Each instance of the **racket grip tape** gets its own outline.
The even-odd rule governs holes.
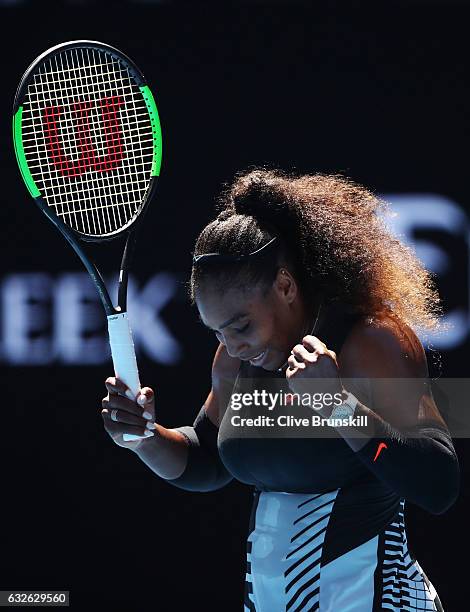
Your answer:
[[[134,346],[127,312],[110,315],[107,317],[109,338],[115,374],[119,379],[125,383],[128,388],[125,395],[130,399],[135,401],[140,391],[140,383]],[[139,436],[132,434],[123,434],[124,441],[140,440],[143,436]]]

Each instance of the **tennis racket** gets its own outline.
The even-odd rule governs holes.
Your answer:
[[[161,128],[155,100],[141,72],[131,60],[118,50],[100,42],[81,40],[63,43],[47,50],[33,62],[22,77],[15,97],[13,117],[13,134],[16,157],[24,182],[39,208],[63,235],[80,258],[95,285],[107,316],[110,345],[115,374],[127,385],[129,398],[135,400],[141,388],[134,347],[127,312],[127,281],[138,227],[155,189],[160,170],[162,154]],[[83,248],[87,242],[105,243],[117,237],[126,237],[120,269],[117,307],[113,305],[100,272]],[[140,438],[132,434],[123,434],[126,441]]]

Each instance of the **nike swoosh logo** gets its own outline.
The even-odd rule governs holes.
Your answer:
[[[377,459],[379,455],[383,448],[388,448],[386,444],[383,442],[381,442],[378,447],[376,454],[373,461],[375,462]]]

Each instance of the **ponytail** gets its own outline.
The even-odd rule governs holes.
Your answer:
[[[196,242],[194,256],[211,253],[223,254],[226,258],[202,258],[193,265],[190,284],[190,298],[194,303],[196,293],[206,281],[218,284],[222,289],[237,285],[246,287],[259,282],[270,288],[280,266],[285,266],[293,273],[307,302],[313,302],[320,291],[327,301],[340,301],[356,312],[370,315],[383,311],[392,311],[407,324],[425,330],[435,330],[439,327],[440,301],[430,276],[412,250],[391,235],[381,216],[387,209],[387,205],[365,188],[339,176],[327,175],[290,176],[278,171],[258,169],[236,175],[234,182],[222,192],[217,204],[218,216],[203,229]],[[240,258],[260,249],[276,236],[275,247],[261,250],[261,256]],[[235,256],[232,263],[227,256]]]

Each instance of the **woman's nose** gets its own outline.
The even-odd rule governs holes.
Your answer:
[[[235,358],[240,358],[240,356],[246,354],[248,347],[246,343],[244,342],[237,341],[233,339],[229,340],[223,336],[219,339],[225,346],[230,357]]]

